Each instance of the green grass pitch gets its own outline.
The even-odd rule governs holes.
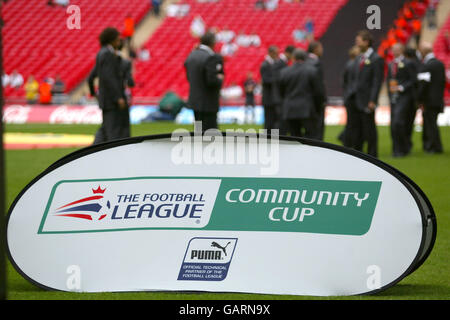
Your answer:
[[[53,291],[46,291],[37,287],[30,283],[17,273],[9,262],[7,268],[8,299],[153,299],[189,300],[216,299],[222,300],[233,299],[237,300],[260,299],[268,299],[272,300],[285,299],[450,299],[450,274],[449,270],[450,252],[450,127],[441,127],[441,137],[444,145],[445,153],[437,155],[425,154],[422,150],[421,133],[414,132],[414,147],[411,155],[405,158],[392,158],[391,153],[391,140],[389,134],[389,127],[378,127],[379,139],[379,153],[380,159],[398,169],[414,180],[430,199],[436,213],[438,225],[437,239],[433,251],[425,263],[416,271],[391,288],[376,295],[326,298],[303,296],[292,296],[222,293],[147,292],[131,293],[72,293]],[[31,180],[58,159],[77,149],[68,149],[32,150],[6,150],[6,199],[8,209],[16,196]],[[94,134],[99,126],[93,125],[6,125],[5,132]],[[132,135],[137,136],[172,132],[175,128],[180,127],[192,130],[193,126],[180,126],[170,123],[156,123],[132,126]],[[337,137],[343,127],[339,126],[331,126],[326,128],[325,142],[339,144]],[[220,129],[239,128],[246,129],[250,126],[226,125]]]

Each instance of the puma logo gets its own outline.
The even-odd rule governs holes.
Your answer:
[[[227,246],[232,242],[229,242],[223,247],[216,242],[213,241],[211,244],[211,247],[215,247],[221,249],[224,253],[226,257],[227,255],[226,250]]]

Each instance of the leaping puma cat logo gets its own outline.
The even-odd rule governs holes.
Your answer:
[[[216,242],[213,241],[211,244],[211,247],[215,247],[221,249],[224,253],[226,257],[227,255],[226,250],[227,246],[232,242],[229,242],[223,247]]]

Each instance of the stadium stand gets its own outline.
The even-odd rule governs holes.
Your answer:
[[[392,26],[387,32],[385,37],[378,48],[379,55],[385,59],[386,64],[392,61],[393,57],[390,48],[391,50],[392,45],[398,42],[407,45],[413,36],[416,41],[420,35],[422,20],[425,15],[428,2],[427,0],[420,2],[417,0],[413,0],[405,3],[398,11],[397,17],[394,21]]]
[[[40,82],[49,77],[54,78],[59,74],[66,85],[66,92],[70,91],[86,78],[95,61],[95,56],[99,48],[98,41],[98,36],[103,28],[107,26],[112,26],[122,30],[124,20],[129,12],[137,23],[146,15],[150,8],[150,2],[139,0],[71,0],[70,5],[77,5],[81,8],[81,29],[68,30],[67,21],[70,15],[63,6],[49,6],[46,0],[11,0],[4,5],[3,14],[5,25],[3,30],[4,44],[4,62],[5,72],[8,74],[15,70],[22,74],[25,80],[32,74]],[[24,88],[16,89],[7,87],[5,91],[5,97],[24,96]]]
[[[207,28],[214,28],[219,31],[230,30],[236,35],[242,33],[248,35],[257,34],[260,39],[260,46],[239,47],[232,57],[226,57],[225,64],[225,87],[233,84],[242,85],[248,72],[252,72],[259,81],[259,68],[269,45],[278,45],[282,51],[286,45],[293,44],[305,47],[307,42],[295,43],[292,35],[294,30],[303,26],[309,16],[314,24],[314,37],[319,38],[326,30],[339,9],[345,4],[348,0],[327,0],[279,1],[276,10],[262,10],[255,7],[255,0],[231,0],[215,2],[198,2],[194,0],[189,0],[181,2],[190,6],[189,12],[184,17],[167,17],[153,35],[143,47],[150,52],[151,60],[144,62],[140,61],[136,62],[136,87],[133,93],[135,97],[158,97],[163,95],[167,89],[172,89],[185,98],[188,93],[188,87],[183,66],[183,62],[198,41],[190,32],[191,23],[198,15],[202,18]],[[217,49],[221,50],[220,42]]]
[[[348,51],[355,43],[355,36],[357,31],[365,28],[369,16],[366,12],[368,7],[374,4],[374,0],[358,0],[356,1],[349,1],[339,10],[326,31],[320,40],[324,47],[324,52],[322,58],[322,62],[324,70],[325,83],[327,88],[328,102],[333,105],[342,105],[342,74],[348,59]],[[374,49],[378,47],[386,33],[397,17],[399,9],[403,6],[405,0],[392,0],[388,1],[379,1],[375,2],[379,6],[381,14],[380,29],[376,29],[370,30],[374,40]],[[380,104],[386,104],[385,95],[380,94]]]
[[[434,47],[433,47],[436,57],[442,61],[446,67],[447,75],[447,84],[445,92],[445,96],[446,104],[450,104],[450,16],[448,16],[445,22],[439,31],[439,33],[434,43]]]
[[[188,87],[182,63],[199,40],[191,34],[191,23],[197,17],[201,17],[207,28],[212,28],[218,31],[229,30],[234,32],[235,38],[240,34],[259,36],[260,42],[258,46],[239,46],[234,54],[225,58],[225,86],[242,85],[248,72],[253,72],[256,81],[260,81],[259,68],[269,45],[278,45],[282,51],[286,45],[293,44],[305,48],[308,41],[295,41],[293,35],[296,29],[304,27],[306,21],[309,17],[314,23],[314,38],[321,38],[326,32],[338,12],[347,4],[349,0],[296,0],[288,1],[280,0],[274,10],[262,10],[255,7],[256,0],[199,1],[195,0],[180,0],[176,4],[189,6],[189,10],[184,16],[166,17],[157,29],[141,48],[148,50],[150,59],[146,61],[136,59],[135,70],[136,86],[132,92],[136,101],[156,100],[171,88],[183,97],[187,97]],[[85,80],[94,63],[98,47],[97,36],[105,26],[114,26],[123,31],[123,22],[129,13],[138,24],[150,10],[150,1],[134,0],[127,1],[115,0],[72,0],[71,4],[79,5],[82,9],[81,30],[69,30],[65,24],[69,15],[64,7],[47,5],[48,0],[9,0],[4,7],[3,15],[6,22],[3,33],[4,39],[4,59],[5,73],[10,74],[16,69],[23,77],[25,82],[31,74],[41,83],[48,77],[54,78],[59,74],[64,82],[66,92],[70,92]],[[408,17],[408,9],[412,4],[417,15],[421,18],[425,15],[425,9],[417,0],[407,1],[402,9],[397,12],[397,20],[392,24],[400,26],[405,16],[407,21],[405,43],[413,34],[412,17]],[[449,19],[441,29],[435,44],[436,55],[448,66],[450,63],[447,48],[450,41],[445,37],[450,27]],[[9,98],[20,97],[24,101],[25,91],[23,86],[18,89],[9,87],[5,88],[5,96]],[[217,50],[221,51],[223,43],[218,43]],[[336,56],[331,60],[336,64]],[[448,100],[450,95],[447,90]]]

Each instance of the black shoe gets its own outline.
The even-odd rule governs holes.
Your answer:
[[[443,152],[443,150],[425,150],[424,149],[425,153],[432,154],[442,154]]]
[[[395,158],[399,158],[404,157],[408,154],[407,153],[403,153],[397,152],[398,153],[394,153],[393,156]]]
[[[413,146],[411,142],[408,146],[408,149],[407,154],[411,153]]]

